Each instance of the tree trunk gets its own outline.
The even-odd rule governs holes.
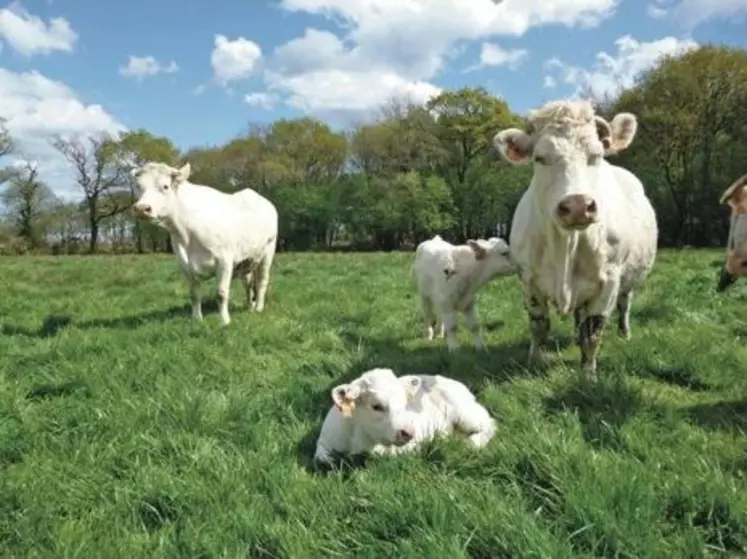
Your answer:
[[[97,252],[98,240],[99,229],[99,225],[95,217],[89,220],[90,227],[89,250],[90,254],[94,254]]]

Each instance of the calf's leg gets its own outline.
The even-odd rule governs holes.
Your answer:
[[[443,328],[445,329],[445,334],[449,351],[454,351],[460,346],[457,338],[457,332],[458,326],[455,313],[452,309],[442,311]]]
[[[435,329],[438,325],[438,321],[431,299],[425,295],[421,295],[421,305],[425,324],[426,338],[430,341],[434,340]]]
[[[254,310],[256,303],[256,294],[254,290],[253,276],[253,272],[251,270],[244,273],[243,278],[244,287],[245,289],[247,310]]]
[[[472,334],[475,346],[478,350],[482,350],[486,347],[484,341],[481,335],[479,322],[477,314],[474,299],[467,307],[465,310],[465,317],[468,328]]]
[[[493,436],[496,430],[495,420],[490,416],[486,409],[475,401],[468,405],[463,405],[457,408],[457,416],[455,419],[456,426],[467,435],[474,446],[479,448],[485,446]]]

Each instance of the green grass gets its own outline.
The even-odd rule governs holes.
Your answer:
[[[0,544],[1,557],[289,557],[475,557],[693,557],[747,554],[747,346],[747,281],[721,296],[714,291],[723,251],[662,251],[648,283],[635,299],[631,319],[633,341],[618,340],[612,325],[605,331],[596,386],[580,381],[577,350],[570,342],[572,322],[552,316],[553,350],[548,369],[527,370],[528,329],[517,278],[503,278],[487,286],[477,302],[489,349],[482,357],[472,350],[467,332],[461,331],[463,350],[449,357],[444,345],[424,341],[419,306],[409,274],[411,254],[281,254],[276,258],[265,314],[244,312],[244,293],[238,280],[232,285],[232,325],[221,329],[214,303],[206,306],[203,324],[189,317],[186,287],[171,256],[0,258],[4,288],[0,304]],[[390,366],[398,373],[441,373],[464,381],[499,420],[499,432],[485,449],[475,452],[459,437],[440,440],[409,456],[370,459],[364,468],[321,474],[309,466],[319,428],[330,403],[329,389],[375,366]]]

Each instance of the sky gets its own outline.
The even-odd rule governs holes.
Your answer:
[[[316,116],[338,129],[367,120],[391,97],[405,95],[420,103],[446,89],[478,85],[503,98],[520,114],[550,99],[573,97],[587,87],[602,95],[631,85],[637,74],[654,64],[662,54],[682,52],[705,42],[747,47],[747,0],[124,0],[26,0],[0,4],[0,115],[19,144],[16,156],[37,160],[43,178],[61,197],[76,195],[70,168],[49,143],[56,136],[95,135],[143,128],[172,139],[180,148],[220,144],[245,131],[250,123],[266,123],[281,117]]]

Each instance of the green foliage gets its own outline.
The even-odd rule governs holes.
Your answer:
[[[558,347],[547,369],[527,369],[527,321],[517,277],[504,278],[488,285],[478,299],[488,350],[483,356],[471,350],[467,329],[459,331],[463,349],[450,356],[443,344],[426,342],[409,272],[410,254],[279,254],[273,269],[267,306],[262,315],[242,311],[244,293],[238,280],[232,285],[232,327],[221,330],[214,306],[207,305],[203,324],[190,319],[187,287],[171,256],[135,256],[0,259],[0,276],[6,279],[0,311],[0,556],[7,557],[364,557],[671,557],[744,556],[747,552],[747,490],[744,436],[747,408],[747,346],[729,341],[745,335],[743,307],[736,304],[747,292],[741,283],[727,296],[713,293],[721,251],[662,252],[650,281],[632,305],[632,341],[619,340],[612,324],[605,332],[600,384],[592,386],[579,381],[571,320],[554,320],[552,342]],[[444,374],[464,381],[498,420],[498,432],[486,448],[474,452],[459,435],[437,441],[408,456],[372,459],[360,469],[322,474],[309,465],[319,428],[330,405],[330,388],[376,366],[390,366],[398,373]]]
[[[109,161],[114,153],[139,164],[151,159],[176,164],[191,163],[191,181],[231,193],[249,186],[275,202],[280,215],[281,249],[327,249],[340,246],[392,250],[408,247],[437,232],[456,244],[470,238],[509,234],[514,209],[531,178],[532,166],[514,167],[502,161],[491,144],[498,130],[523,126],[523,118],[513,112],[507,103],[480,86],[442,92],[424,106],[396,98],[385,104],[375,119],[341,133],[316,118],[281,119],[266,126],[255,126],[223,145],[196,147],[180,154],[170,141],[139,129],[98,145],[94,140],[83,158],[104,163],[105,176],[97,177],[93,167],[81,167],[79,153],[70,158],[84,185],[99,185],[94,191],[111,191]],[[665,57],[657,66],[641,74],[632,88],[595,102],[600,113],[611,120],[617,112],[632,111],[639,119],[638,133],[629,148],[609,160],[634,172],[641,180],[657,212],[661,245],[724,246],[728,232],[728,209],[719,203],[720,195],[731,182],[745,173],[747,157],[747,50],[706,45],[681,55]],[[170,249],[167,236],[162,230],[130,222],[130,238],[119,234],[127,228],[122,215],[123,206],[110,204],[117,197],[85,194],[90,199],[88,225],[78,236],[90,238],[92,248],[101,227],[112,250],[127,250],[127,242],[141,251]],[[0,156],[13,145],[0,121]]]

